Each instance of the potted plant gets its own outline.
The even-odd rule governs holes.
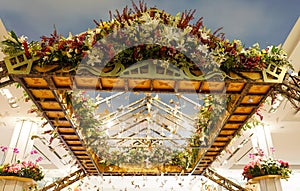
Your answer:
[[[249,181],[256,182],[258,182],[262,191],[266,190],[270,191],[275,190],[282,190],[281,188],[280,179],[288,179],[292,171],[289,167],[289,163],[285,161],[279,159],[275,159],[272,156],[266,157],[261,149],[257,149],[258,153],[254,154],[250,154],[250,158],[254,159],[244,166],[243,173],[242,172],[243,177]]]
[[[14,162],[6,163],[3,162],[5,159],[8,148],[8,147],[4,146],[0,146],[1,150],[3,153],[2,161],[0,167],[0,189],[14,191],[18,191],[18,190],[22,191],[33,190],[36,188],[36,181],[41,181],[44,177],[44,175],[42,169],[38,164],[42,159],[40,156],[35,159],[35,161],[27,160],[16,160],[16,156],[19,152],[18,148],[13,148],[13,156],[12,161]],[[35,150],[30,151],[30,155],[35,155],[39,153]]]

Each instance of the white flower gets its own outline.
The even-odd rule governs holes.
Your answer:
[[[161,67],[166,68],[170,67],[169,66],[169,62],[164,60],[164,61],[161,62]]]
[[[162,36],[167,39],[168,43],[169,42],[173,40],[177,41],[178,39],[178,33],[175,32],[174,34],[173,28],[169,27],[164,27],[162,33],[163,31]]]
[[[87,57],[89,58],[87,62],[86,61],[87,65],[89,65],[94,66],[95,64],[95,62],[101,62],[100,58],[98,57],[100,56],[90,55]]]
[[[200,44],[197,49],[198,50],[205,54],[209,53],[208,52],[208,48],[210,48],[205,44],[206,45],[202,45]]]
[[[245,54],[246,54],[246,50],[243,48],[242,48],[240,53]]]
[[[97,63],[101,63],[101,59],[103,55],[103,54],[99,49],[95,48],[94,48],[88,52],[88,61],[86,63],[87,65],[94,66],[96,62]]]
[[[23,35],[22,36],[18,38],[19,42],[21,42],[22,43],[27,41],[28,37],[27,37]]]
[[[207,33],[201,33],[201,37],[205,40],[209,39],[209,35],[208,37]]]
[[[185,43],[184,39],[181,39],[181,41],[180,39],[178,43],[177,41],[177,46],[175,47],[181,51],[186,51],[185,44]]]
[[[69,32],[69,37],[68,35],[67,40],[72,40],[73,38],[73,36],[71,32]]]

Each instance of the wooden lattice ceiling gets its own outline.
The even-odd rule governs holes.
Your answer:
[[[224,150],[231,140],[241,129],[246,122],[256,111],[273,90],[277,83],[265,82],[262,71],[237,71],[228,73],[228,77],[224,81],[220,81],[213,79],[204,81],[198,80],[189,80],[186,77],[181,79],[177,78],[173,79],[168,76],[165,78],[149,78],[149,75],[142,75],[138,78],[129,75],[103,77],[90,74],[80,75],[60,71],[58,72],[47,72],[43,73],[33,72],[29,74],[12,74],[8,76],[17,82],[19,82],[53,128],[57,130],[61,139],[69,149],[73,153],[81,167],[87,174],[94,175],[158,175],[162,173],[173,175],[180,173],[185,174],[202,175],[204,171],[208,168],[220,153]],[[63,97],[63,92],[76,88],[82,88],[101,92],[103,91],[107,92],[111,91],[124,92],[133,91],[137,92],[184,93],[196,92],[198,94],[219,94],[224,93],[232,99],[227,106],[226,111],[223,117],[217,124],[217,131],[211,134],[207,147],[200,149],[197,163],[191,168],[185,170],[177,167],[161,169],[154,168],[145,170],[137,169],[132,170],[99,165],[100,158],[96,155],[94,151],[89,149],[77,132],[74,122],[70,118],[70,112],[72,109],[66,103]],[[151,77],[157,74],[150,74]]]

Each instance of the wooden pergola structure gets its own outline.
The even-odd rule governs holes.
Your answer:
[[[1,69],[0,74],[0,88],[13,83],[20,84],[49,123],[57,132],[61,140],[75,157],[80,168],[78,172],[69,176],[74,181],[67,181],[69,177],[59,180],[60,185],[65,185],[57,189],[62,188],[86,175],[102,176],[157,175],[163,174],[168,175],[204,175],[230,190],[244,190],[242,188],[208,168],[226,148],[230,142],[241,130],[243,126],[255,113],[264,101],[274,92],[279,92],[283,94],[293,94],[292,99],[294,106],[299,108],[299,81],[296,77],[292,77],[287,74],[286,69],[270,64],[263,70],[229,70],[223,78],[214,78],[204,79],[198,75],[201,71],[194,67],[178,68],[174,67],[164,68],[155,64],[139,63],[125,66],[121,63],[115,63],[101,69],[101,73],[96,73],[81,65],[75,70],[66,70],[55,65],[48,67],[41,67],[35,64],[35,61],[29,60],[21,53],[14,58],[14,64],[8,67],[7,62],[11,62],[11,57],[0,62]],[[224,105],[224,111],[219,119],[211,129],[203,147],[199,148],[196,161],[191,167],[184,169],[177,166],[144,169],[140,168],[121,168],[108,165],[101,165],[101,158],[86,142],[78,130],[78,126],[71,116],[73,112],[72,105],[68,104],[65,98],[65,93],[75,89],[81,89],[101,92],[112,93],[104,100],[109,101],[127,92],[142,92],[146,95],[153,93],[158,93],[174,95],[192,94],[199,95],[224,95],[231,100]],[[146,105],[135,105],[139,100],[135,99],[124,106],[128,112],[122,115],[111,112],[104,114],[101,118],[125,118],[130,121],[130,125],[118,131],[123,133],[142,123],[148,115],[140,115],[145,118],[134,122],[135,111],[140,109]],[[181,116],[191,117],[183,113],[177,116],[171,111],[175,111],[175,106],[161,100],[152,105],[163,111],[161,115],[162,119],[170,123],[179,124],[171,119]],[[178,138],[182,141],[187,138],[179,133],[174,133],[175,136],[167,136],[152,129],[157,136],[151,138],[153,142],[165,141],[172,142],[179,147]],[[128,139],[133,139],[139,143],[133,146],[144,146],[142,138],[135,133],[131,133],[124,137],[118,139],[119,143]],[[168,127],[164,127],[163,131],[172,132]],[[140,99],[145,102],[147,96]],[[190,100],[190,104],[198,104]],[[117,139],[115,135],[110,139]],[[48,186],[58,185],[54,183]],[[118,128],[117,121],[115,127]]]
[[[182,78],[175,77],[174,79],[166,74],[175,75],[175,71],[170,71],[157,78],[150,79],[146,76],[156,76],[161,72],[158,67],[157,73],[144,74],[148,73],[144,69],[143,74],[136,75],[140,78],[133,77],[130,73],[121,76],[105,75],[105,77],[91,75],[77,75],[71,72],[46,72],[42,73],[32,72],[28,74],[9,74],[3,62],[2,65],[1,79],[7,78],[7,81],[2,82],[1,86],[16,82],[21,84],[21,85],[53,128],[57,130],[61,139],[68,148],[74,155],[81,169],[88,175],[112,175],[116,176],[133,175],[158,175],[162,172],[157,171],[157,169],[142,172],[123,171],[119,169],[113,169],[99,165],[100,158],[91,150],[85,145],[76,128],[76,126],[70,117],[70,108],[67,106],[62,93],[77,87],[99,91],[107,91],[112,90],[121,92],[132,91],[179,93],[185,93],[196,92],[197,94],[210,93],[219,94],[224,93],[231,98],[231,104],[226,106],[226,111],[223,117],[217,124],[217,130],[210,135],[207,147],[200,150],[198,160],[193,167],[182,172],[182,168],[169,171],[163,171],[167,175],[181,173],[185,175],[203,175],[215,159],[226,147],[247,121],[256,111],[265,100],[276,88],[280,82],[276,71],[266,71],[273,74],[272,79],[268,79],[271,75],[267,75],[261,71],[233,71],[229,73],[230,78],[227,78],[223,81],[211,81],[189,80],[188,76],[181,76]],[[135,71],[143,71],[138,67],[133,69]],[[149,69],[148,72],[154,71]]]

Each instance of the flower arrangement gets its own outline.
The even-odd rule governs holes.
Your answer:
[[[87,64],[91,66],[96,67],[102,64],[106,65],[115,63],[130,64],[134,63],[143,59],[160,59],[165,60],[179,67],[196,65],[202,67],[209,67],[211,62],[204,61],[200,59],[203,55],[211,61],[218,64],[223,71],[231,70],[236,68],[249,70],[256,69],[263,69],[270,63],[280,66],[286,66],[291,67],[286,54],[280,47],[270,46],[262,50],[257,43],[251,47],[243,47],[241,40],[228,41],[219,30],[213,33],[203,25],[202,17],[192,24],[191,22],[195,11],[187,11],[173,16],[153,8],[148,9],[145,3],[141,2],[139,6],[133,3],[133,9],[124,8],[121,14],[118,10],[109,22],[96,22],[96,28],[77,35],[69,35],[69,37],[65,37],[58,35],[56,29],[50,37],[43,36],[40,42],[28,42],[25,37],[19,37],[12,31],[6,39],[0,43],[1,50],[10,57],[21,51],[28,57],[38,58],[35,64],[42,66],[57,63],[62,67],[69,67],[74,68],[78,66],[84,58],[88,58]],[[126,51],[120,52],[117,51],[125,47],[129,47]],[[188,58],[184,55],[187,51],[190,54]],[[95,46],[97,49],[95,53]],[[194,60],[196,63],[192,64]]]
[[[260,149],[258,149],[258,153],[256,154],[250,154],[250,158],[254,159],[244,166],[243,172],[242,174],[244,178],[248,180],[253,178],[255,177],[267,175],[277,175],[281,176],[282,179],[288,179],[292,171],[289,167],[289,163],[282,160],[275,159],[272,157],[266,157],[264,156],[264,152]],[[274,151],[273,147],[270,149]]]
[[[0,176],[14,176],[21,177],[30,178],[36,181],[42,180],[44,177],[44,173],[43,175],[42,169],[37,163],[41,161],[42,157],[40,156],[36,158],[35,162],[28,160],[29,161],[23,160],[16,160],[16,156],[19,152],[18,148],[13,148],[13,157],[12,161],[16,161],[15,162],[3,164],[8,148],[9,147],[4,146],[0,146],[1,150],[3,154],[2,162],[0,166]],[[39,153],[35,150],[30,151],[30,155],[35,155]]]

